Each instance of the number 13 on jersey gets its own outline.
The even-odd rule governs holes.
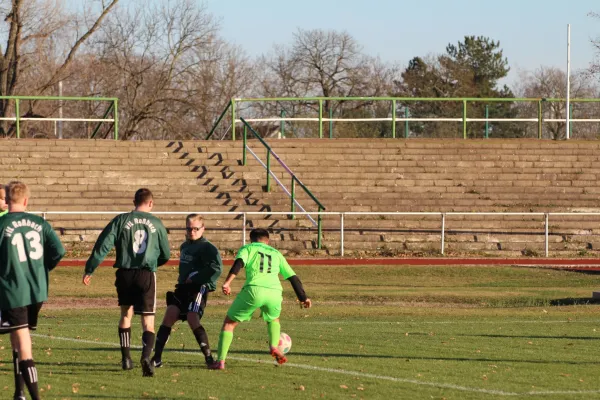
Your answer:
[[[27,254],[25,244],[22,233],[16,233],[11,240],[11,244],[16,247],[18,252],[19,262],[26,262],[28,259],[35,260],[42,258],[43,254],[43,247],[41,244],[41,238],[40,234],[36,231],[28,231],[24,236],[29,242],[29,254]]]

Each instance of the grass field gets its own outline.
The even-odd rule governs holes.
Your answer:
[[[600,307],[590,302],[591,292],[600,288],[600,276],[552,270],[501,267],[295,267],[315,305],[311,310],[301,310],[296,303],[290,285],[284,282],[285,300],[281,329],[294,339],[288,364],[276,368],[267,353],[265,324],[257,318],[237,328],[225,371],[209,371],[203,365],[203,358],[188,327],[182,324],[176,326],[163,357],[164,367],[157,370],[155,378],[143,378],[138,364],[133,371],[121,372],[117,330],[118,313],[113,285],[114,270],[102,267],[95,275],[91,288],[80,284],[81,268],[62,268],[52,272],[51,301],[43,308],[38,331],[34,335],[34,350],[44,399],[350,399],[450,399],[525,398],[529,399],[600,398],[599,362],[600,348]],[[204,321],[214,348],[217,344],[219,329],[230,299],[216,292],[210,298]],[[0,336],[0,398],[11,398],[13,387],[9,336]],[[169,267],[158,273],[160,300],[176,279],[176,268]],[[138,318],[132,328],[133,344],[142,344]],[[156,326],[162,318],[165,303],[161,299]],[[238,278],[233,290],[236,294],[243,280]],[[138,348],[133,351],[134,361],[140,360]]]

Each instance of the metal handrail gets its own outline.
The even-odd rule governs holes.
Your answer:
[[[227,105],[221,114],[205,139],[205,140],[209,140],[211,138],[217,127],[233,103],[233,101],[229,101],[227,104]]]
[[[295,210],[295,206],[299,204],[295,197],[295,184],[297,182],[309,197],[317,204],[319,212],[324,211],[326,208],[298,178],[255,130],[242,118],[241,119],[244,125],[243,146],[243,165],[246,165],[246,149],[250,150],[255,158],[256,158],[267,171],[267,176],[266,191],[270,193],[270,177],[273,176],[279,185],[285,189],[286,194],[291,197],[291,208],[292,214]],[[281,182],[276,178],[271,169],[270,164],[270,159],[271,153],[280,164],[292,177],[291,184],[291,193],[287,191]],[[256,154],[252,152],[247,144],[247,128],[254,135],[267,150],[267,156],[266,165],[262,163]],[[322,219],[319,213],[317,224],[318,230],[318,247],[320,250],[322,243]],[[313,223],[315,223],[313,219],[309,217]]]
[[[311,118],[262,118],[246,119],[250,121],[279,121],[309,121],[318,122],[319,128],[319,138],[323,138],[323,122],[329,122],[329,137],[332,138],[332,121],[391,121],[392,138],[396,138],[396,122],[405,121],[405,132],[404,137],[408,139],[408,125],[410,121],[431,121],[462,122],[463,139],[467,139],[467,128],[468,122],[486,122],[485,138],[489,138],[489,122],[507,122],[511,121],[524,122],[538,122],[538,138],[542,139],[544,122],[589,122],[598,122],[596,118],[582,119],[572,119],[567,116],[563,119],[557,118],[545,119],[543,113],[543,103],[566,102],[565,98],[475,98],[471,97],[457,98],[389,97],[306,97],[240,98],[232,98],[232,117],[234,133],[236,123],[242,120],[236,119],[235,112],[236,103],[263,102],[314,102],[318,104],[318,115]],[[323,101],[390,101],[392,105],[392,116],[383,118],[332,118],[331,108],[329,118],[323,115]],[[530,102],[538,105],[537,118],[488,118],[488,111],[486,107],[486,118],[467,118],[467,103],[511,103],[509,102],[525,103]],[[398,102],[407,104],[413,102],[456,102],[462,104],[462,116],[453,118],[413,118],[408,116],[408,108],[406,104],[404,118],[396,116]],[[572,103],[591,103],[600,102],[600,98],[577,98],[568,100]]]
[[[118,140],[118,98],[98,97],[46,96],[0,96],[0,100],[15,100],[15,117],[6,117],[0,118],[0,120],[11,121],[15,121],[16,135],[17,139],[20,139],[21,121],[76,121],[99,122],[100,124],[104,122],[111,122],[113,127],[113,136],[115,140]],[[76,101],[104,101],[111,102],[111,105],[105,114],[103,118],[50,118],[28,117],[21,117],[20,112],[20,102],[23,100]],[[113,118],[107,119],[106,117],[111,109],[113,112]]]
[[[481,215],[510,216],[544,216],[545,257],[549,257],[549,222],[551,216],[600,216],[600,212],[555,212],[551,213],[537,212],[325,212],[321,211],[317,212],[296,211],[290,212],[259,212],[249,211],[233,212],[195,211],[191,211],[165,212],[152,212],[152,214],[161,215],[187,215],[192,212],[205,215],[221,215],[242,216],[242,244],[246,244],[246,223],[248,215],[307,215],[311,216],[317,214],[319,219],[325,215],[335,215],[340,217],[340,255],[344,257],[344,241],[345,217],[351,215],[355,216],[366,215],[397,215],[436,216],[441,217],[440,239],[441,245],[441,254],[444,255],[445,249],[446,216],[477,216]],[[45,219],[47,215],[96,215],[119,214],[130,212],[131,210],[126,211],[30,211],[30,213],[39,214]],[[317,234],[321,237],[321,229]]]
[[[90,137],[90,139],[94,139],[102,124],[102,121],[99,121]],[[114,108],[114,103],[110,103],[109,107],[107,109],[102,118],[104,120]]]

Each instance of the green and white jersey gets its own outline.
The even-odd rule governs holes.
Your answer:
[[[92,253],[86,263],[85,274],[92,274],[113,247],[116,249],[116,257],[115,268],[132,269],[145,269],[156,272],[158,266],[165,264],[169,260],[170,252],[166,229],[158,218],[149,213],[138,211],[134,211],[127,213],[121,214],[114,218],[104,229],[97,240]]]
[[[236,259],[241,259],[244,263],[246,271],[246,281],[244,286],[255,286],[281,290],[282,292],[282,287],[278,275],[281,274],[285,280],[296,274],[290,266],[284,256],[276,249],[263,243],[256,242],[241,247],[236,256]]]
[[[26,306],[46,301],[48,297],[48,272],[54,268],[65,254],[65,250],[56,234],[48,222],[39,216],[23,212],[12,212],[0,218],[0,309],[5,310]]]

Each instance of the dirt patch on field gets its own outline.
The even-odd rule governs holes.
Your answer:
[[[82,298],[60,297],[51,297],[44,305],[44,309],[97,309],[114,308],[119,306],[116,298]]]

